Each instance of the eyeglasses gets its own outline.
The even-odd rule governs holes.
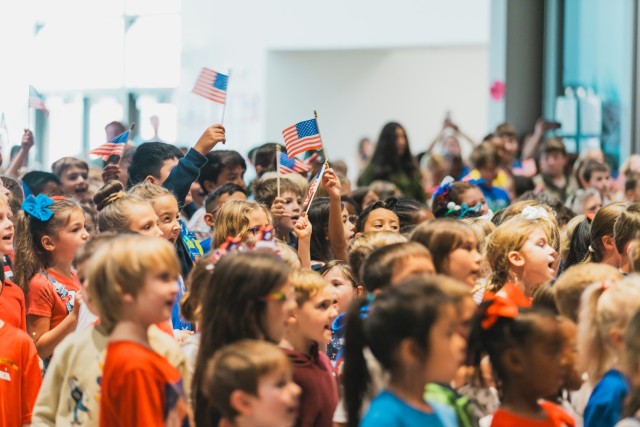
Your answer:
[[[261,298],[262,301],[283,302],[286,301],[293,300],[293,295],[287,295],[285,292],[281,291],[277,291],[279,292],[274,292],[267,295]]]

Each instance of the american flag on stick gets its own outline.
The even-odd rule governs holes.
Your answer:
[[[128,140],[129,134],[129,129],[123,133],[117,136],[111,140],[105,143],[90,151],[89,154],[95,155],[101,158],[106,161],[113,155],[122,156],[123,152]]]
[[[49,116],[49,111],[45,105],[43,96],[32,86],[30,84],[29,89],[29,96],[28,107],[31,108],[42,110],[44,111],[45,115]]]
[[[316,120],[315,118],[298,123],[283,130],[283,135],[287,152],[290,159],[297,155],[311,150],[322,149],[322,143]]]
[[[326,163],[325,163],[320,170],[312,182],[310,186],[305,199],[302,206],[308,214],[309,207],[316,193],[322,178],[322,174],[323,174],[325,169]]]
[[[203,68],[196,82],[192,92],[207,99],[225,105],[228,81],[228,75],[223,74],[207,68]]]
[[[311,163],[306,161],[302,161],[296,158],[289,159],[286,153],[280,153],[280,168],[279,172],[282,174],[298,173],[302,173],[307,172],[312,169]]]

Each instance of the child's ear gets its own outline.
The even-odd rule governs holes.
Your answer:
[[[524,372],[528,367],[524,365],[526,365],[524,355],[522,350],[518,348],[511,348],[504,351],[501,358],[502,365],[506,371],[515,373],[519,373]]]
[[[362,285],[358,285],[356,288],[356,296],[362,296],[364,293],[364,287]]]
[[[615,243],[614,237],[606,235],[602,237],[602,242],[605,249],[609,251],[614,250],[618,251],[617,250]]]
[[[153,184],[160,185],[158,179],[151,175],[149,175],[145,178],[145,182],[147,182]]]
[[[525,263],[525,259],[519,251],[512,251],[508,253],[507,258],[510,264],[514,266],[515,267],[523,267]]]
[[[215,222],[213,214],[209,213],[205,213],[204,218],[205,223],[210,227],[215,227]]]
[[[55,245],[54,241],[52,237],[47,235],[43,235],[41,239],[41,246],[47,251],[52,251],[55,249]]]
[[[135,302],[135,297],[132,295],[128,293],[124,293],[122,296],[122,300],[124,303],[128,303],[130,304]]]
[[[245,416],[252,415],[253,411],[252,398],[249,394],[244,391],[240,390],[235,390],[229,395],[229,400],[230,406],[234,408],[240,415]]]
[[[624,346],[624,331],[622,331],[619,327],[615,326],[614,327],[610,329],[608,335],[611,342],[614,347],[618,350],[622,350]]]

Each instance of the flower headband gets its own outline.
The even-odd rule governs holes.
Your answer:
[[[29,195],[23,202],[21,206],[24,211],[31,217],[43,222],[47,222],[53,216],[54,212],[49,208],[55,201],[44,194],[40,194],[37,196]]]
[[[542,218],[549,218],[549,214],[548,214],[547,210],[542,207],[528,206],[521,211],[521,216],[529,220],[536,220]]]
[[[452,188],[451,183],[455,182],[454,181],[454,178],[450,176],[446,176],[441,182],[437,190],[436,191],[433,196],[433,200],[434,200],[439,196],[445,197],[451,190]]]
[[[273,251],[278,256],[280,256],[280,252],[275,242],[273,228],[270,224],[259,229],[259,232],[256,238],[252,243],[248,244],[243,243],[241,237],[228,236],[225,241],[220,247],[213,252],[210,258],[210,262],[206,269],[211,270],[215,269],[215,264],[225,255],[232,253],[243,252],[251,250],[266,249]]]
[[[475,207],[471,208],[465,203],[463,203],[460,205],[454,204],[456,203],[452,201],[447,204],[448,211],[445,214],[445,216],[449,216],[453,213],[457,213],[457,218],[464,218],[467,213],[476,213],[480,212],[482,206],[479,202]]]

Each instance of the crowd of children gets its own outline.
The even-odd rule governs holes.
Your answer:
[[[0,393],[0,426],[170,426],[307,427],[480,426],[619,427],[640,426],[640,185],[640,162],[635,154],[624,163],[616,180],[602,152],[593,149],[574,158],[558,138],[543,139],[544,121],[521,148],[514,128],[501,124],[477,146],[448,119],[441,132],[424,154],[413,157],[405,128],[394,122],[385,125],[375,148],[363,162],[358,188],[352,188],[343,163],[314,154],[305,173],[279,170],[280,147],[270,142],[251,151],[247,159],[234,150],[212,150],[226,139],[224,126],[212,124],[191,148],[184,150],[159,141],[127,147],[122,155],[98,167],[72,156],[57,160],[50,171],[23,171],[13,162],[0,186]],[[17,162],[22,163],[33,143],[33,134],[26,130]],[[468,165],[462,157],[461,140],[473,145]],[[243,174],[254,166],[257,178],[247,186]]]

